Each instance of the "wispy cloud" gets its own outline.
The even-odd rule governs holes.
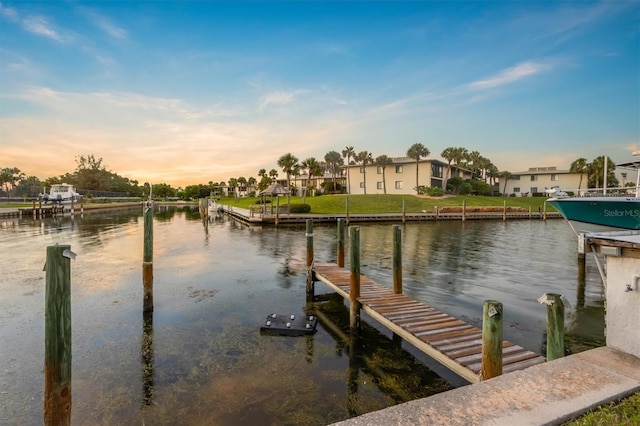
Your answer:
[[[3,3],[0,3],[0,15],[4,17],[13,22],[16,22],[20,19],[16,10],[10,7],[6,7],[1,4]]]
[[[546,70],[548,66],[543,64],[531,62],[524,62],[503,71],[489,78],[475,81],[469,84],[471,88],[480,90],[485,89],[489,89],[513,83]]]
[[[41,16],[29,16],[23,20],[22,24],[24,29],[32,33],[44,36],[59,42],[63,41],[62,37],[53,29],[47,19]]]
[[[98,28],[114,39],[124,40],[128,38],[128,31],[125,29],[118,26],[106,17],[92,10],[85,8],[81,8],[80,10],[84,15],[88,17],[91,22]]]
[[[258,110],[263,111],[271,105],[283,105],[288,104],[294,102],[296,98],[301,94],[307,92],[304,90],[297,90],[293,91],[277,91],[268,93],[262,97]]]

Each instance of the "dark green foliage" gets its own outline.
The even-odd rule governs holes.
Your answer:
[[[310,205],[305,203],[306,204],[291,204],[290,207],[290,213],[308,213],[312,210]]]

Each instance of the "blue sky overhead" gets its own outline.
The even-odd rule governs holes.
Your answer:
[[[325,2],[91,1],[0,1],[0,167],[14,167],[42,179],[75,170],[77,155],[101,157],[109,170],[141,182],[166,183],[176,186],[255,176],[260,168],[277,169],[277,159],[289,151],[302,160],[312,156],[321,159],[331,149],[340,152],[347,146],[393,157],[404,156],[412,143],[423,143],[437,160],[445,147],[458,146],[477,151],[501,169],[516,172],[543,165],[566,169],[574,159],[608,155],[616,162],[630,161],[632,152],[640,149],[640,1],[497,1]]]

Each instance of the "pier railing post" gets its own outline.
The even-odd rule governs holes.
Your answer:
[[[306,256],[306,290],[308,294],[314,294],[314,280],[313,273],[314,275],[313,266],[314,257],[313,234],[313,219],[306,219],[306,241],[307,245]]]
[[[153,202],[150,200],[145,203],[144,212],[144,232],[143,255],[143,311],[148,312],[153,311]]]
[[[563,357],[565,353],[564,328],[564,304],[559,294],[546,293],[546,302],[547,308],[547,337],[546,341],[547,347],[546,353],[547,361],[551,361]]]
[[[359,247],[360,235],[360,228],[353,226],[349,227],[350,245],[350,291],[349,295],[350,303],[350,325],[351,331],[355,331],[359,329],[360,325],[360,307],[358,299],[360,296],[360,251]]]
[[[395,294],[402,294],[402,240],[401,227],[398,225],[394,225],[393,228],[393,289]]]
[[[45,378],[44,401],[44,425],[70,425],[72,400],[71,395],[72,350],[71,345],[71,306],[70,261],[73,256],[70,251],[70,245],[57,245],[47,247],[46,268],[45,313],[45,353],[44,364]]]
[[[485,380],[502,375],[502,356],[503,334],[503,308],[502,303],[492,300],[484,301],[483,310],[482,347],[481,380]]]
[[[344,246],[345,240],[344,234],[345,220],[341,218],[337,219],[337,263],[340,268],[344,267],[345,257],[345,250]]]

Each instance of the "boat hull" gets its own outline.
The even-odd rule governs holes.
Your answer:
[[[617,231],[626,230],[640,230],[640,198],[634,197],[578,197],[574,198],[553,198],[546,201],[559,211],[577,234],[584,233]]]

